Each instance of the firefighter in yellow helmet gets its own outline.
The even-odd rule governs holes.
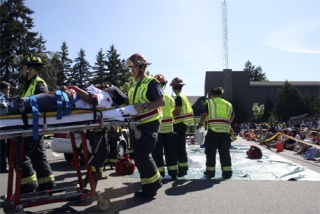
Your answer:
[[[36,191],[41,191],[48,190],[52,189],[55,185],[55,179],[50,166],[47,160],[46,153],[43,136],[33,136],[29,137],[24,137],[24,156],[22,166],[22,171],[21,192],[26,193]],[[31,55],[24,56],[20,56],[16,59],[19,64],[21,69],[22,75],[25,79],[25,90],[22,97],[29,97],[33,95],[44,93],[48,91],[47,85],[43,79],[38,76],[38,73],[41,69],[43,64],[41,58],[37,56]]]
[[[151,64],[140,54],[136,53],[131,56],[127,61],[127,65],[131,70],[133,76],[137,81],[136,85],[130,88],[128,92],[129,103],[134,105],[134,108],[137,110],[138,114],[134,119],[139,122],[137,129],[141,131],[141,136],[136,137],[133,145],[134,159],[140,174],[142,189],[143,190],[135,192],[135,197],[152,199],[157,194],[157,190],[162,186],[162,177],[159,172],[156,164],[152,156],[153,151],[157,140],[161,118],[161,107],[165,105],[165,101],[163,95],[160,85],[157,80],[146,75],[146,67]]]
[[[158,136],[158,140],[155,149],[153,153],[153,157],[156,163],[161,176],[165,177],[165,165],[166,165],[169,177],[170,175],[173,181],[177,179],[178,170],[177,159],[175,152],[174,145],[175,139],[174,141],[173,126],[173,111],[175,106],[175,102],[173,98],[168,94],[164,92],[164,97],[166,104],[162,109],[163,117],[160,126],[160,130]],[[157,74],[154,78],[158,80],[163,90],[164,90],[167,83],[166,79],[162,74]],[[164,154],[165,156],[165,162],[164,159]]]
[[[206,163],[206,171],[203,173],[209,178],[215,177],[216,154],[216,150],[218,149],[220,157],[222,176],[224,179],[228,179],[232,177],[232,166],[230,152],[231,143],[230,132],[231,128],[231,124],[235,116],[233,109],[232,104],[227,101],[221,97],[223,93],[223,89],[220,87],[215,87],[209,91],[209,99],[206,100],[204,111],[201,116],[197,128],[202,127],[204,123],[207,119],[208,125],[208,131],[206,135],[204,145],[205,145]]]
[[[188,167],[188,158],[186,148],[186,132],[189,127],[194,125],[193,110],[186,96],[182,92],[182,88],[184,85],[183,80],[176,76],[171,83],[172,89],[176,96],[175,99],[175,108],[173,112],[174,118],[175,145],[175,149],[178,161],[178,177],[182,177],[187,175]]]

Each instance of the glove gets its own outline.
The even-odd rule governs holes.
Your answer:
[[[203,126],[203,124],[199,122],[196,127],[197,130]]]

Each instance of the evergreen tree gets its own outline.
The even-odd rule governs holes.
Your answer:
[[[271,115],[273,109],[273,105],[272,101],[270,97],[269,96],[264,104],[264,108],[265,107],[264,113],[261,117],[261,121],[265,122],[269,120],[269,118]]]
[[[308,109],[305,108],[305,104],[303,96],[299,90],[287,81],[286,80],[283,87],[279,89],[277,96],[276,102],[274,107],[274,111],[275,115],[279,118],[280,121],[287,121],[290,117],[295,116],[301,115],[307,113],[308,113]]]
[[[49,91],[52,91],[59,88],[57,77],[59,70],[61,67],[61,65],[60,56],[58,52],[49,52],[48,55],[42,56],[42,60],[46,65],[42,70],[40,73],[40,76],[44,79],[48,86]]]
[[[33,19],[30,17],[34,12],[24,5],[24,0],[1,0],[0,9],[1,13],[0,14],[1,32],[0,37],[0,66],[1,74],[0,78],[9,82],[14,86],[18,86],[21,80],[19,78],[20,74],[19,67],[14,63],[14,59],[16,55],[29,53],[39,53],[45,51],[45,42],[42,36],[38,37],[38,32],[33,32],[31,31],[34,26]]]
[[[61,66],[60,64],[59,69],[57,75],[57,85],[61,86],[62,85],[67,85],[71,84],[71,77],[72,73],[71,68],[72,61],[69,57],[68,59],[69,54],[68,51],[68,47],[65,41],[62,43],[60,55],[60,60]]]
[[[246,71],[249,71],[250,72],[250,76],[249,74],[250,81],[267,81],[267,77],[266,77],[265,73],[261,72],[264,70],[259,66],[257,68],[248,60],[245,64],[245,68],[242,70]]]
[[[101,48],[96,57],[96,61],[94,66],[93,67],[92,76],[93,74],[93,79],[92,83],[95,85],[96,84],[100,84],[106,82],[106,72],[107,70],[106,65],[105,56]]]
[[[106,64],[108,68],[107,70],[106,77],[105,81],[110,83],[118,87],[122,86],[123,84],[127,82],[128,79],[131,75],[128,69],[125,68],[125,60],[121,60],[119,59],[120,55],[114,47],[114,45],[111,45],[109,51],[107,51],[107,57]]]
[[[90,76],[91,78],[91,73],[89,69],[91,68],[90,64],[89,63],[85,58],[85,51],[81,48],[79,54],[78,52],[78,56],[74,61],[75,63],[72,70],[71,80],[71,84],[73,85],[77,85],[81,87],[88,86],[91,81]]]

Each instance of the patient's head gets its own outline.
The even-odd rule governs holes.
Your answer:
[[[128,104],[128,98],[119,88],[115,86],[111,86],[111,87],[105,89],[111,96],[114,103],[116,103],[118,105]]]

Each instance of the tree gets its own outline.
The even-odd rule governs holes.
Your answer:
[[[274,107],[274,111],[275,115],[279,118],[280,121],[287,121],[290,117],[300,115],[307,113],[308,113],[308,109],[304,106],[306,106],[303,96],[299,90],[287,81],[286,80],[283,87],[279,89],[277,96],[276,102]]]
[[[61,48],[60,57],[60,65],[58,69],[57,78],[57,85],[61,86],[62,85],[66,85],[71,84],[72,67],[71,69],[72,60],[69,57],[68,59],[69,54],[68,51],[68,47],[65,41],[62,44]]]
[[[33,54],[43,52],[45,51],[45,42],[42,36],[38,37],[38,32],[32,32],[31,30],[34,26],[33,19],[30,17],[34,12],[24,5],[24,0],[2,0],[0,6],[1,13],[0,14],[1,32],[0,37],[0,59],[1,79],[5,80],[9,82],[14,86],[18,86],[21,81],[20,77],[19,67],[14,63],[14,59],[16,55],[29,53]]]
[[[265,111],[264,109],[264,114],[262,115],[260,119],[262,119],[260,120],[264,122],[268,121],[272,113],[273,107],[273,103],[270,97],[268,97],[264,105]]]
[[[100,84],[104,82],[106,82],[107,76],[106,72],[107,70],[106,65],[105,56],[101,48],[96,57],[96,61],[94,67],[93,65],[93,69],[92,74],[94,78],[93,79],[92,83],[95,84]]]
[[[121,60],[119,59],[120,55],[114,47],[114,45],[112,45],[111,44],[109,52],[108,50],[107,53],[106,58],[107,56],[106,64],[108,68],[107,71],[108,71],[106,74],[106,81],[111,83],[116,86],[119,87],[125,84],[128,80],[128,79],[131,75],[128,69],[125,68],[125,60]]]
[[[78,52],[78,56],[74,61],[75,63],[72,70],[71,80],[71,84],[73,85],[77,85],[81,87],[86,86],[91,82],[90,76],[91,76],[89,69],[91,67],[89,63],[85,58],[85,52],[81,47],[79,54]]]
[[[252,112],[253,110],[253,115],[257,120],[258,121],[259,119],[264,113],[265,108],[263,104],[262,103],[259,107],[258,103],[253,103]]]
[[[259,65],[256,69],[255,67],[249,60],[245,63],[245,68],[242,70],[247,71],[251,72],[250,73],[250,76],[249,74],[250,81],[267,81],[267,77],[266,77],[265,73],[262,72],[263,70]]]

